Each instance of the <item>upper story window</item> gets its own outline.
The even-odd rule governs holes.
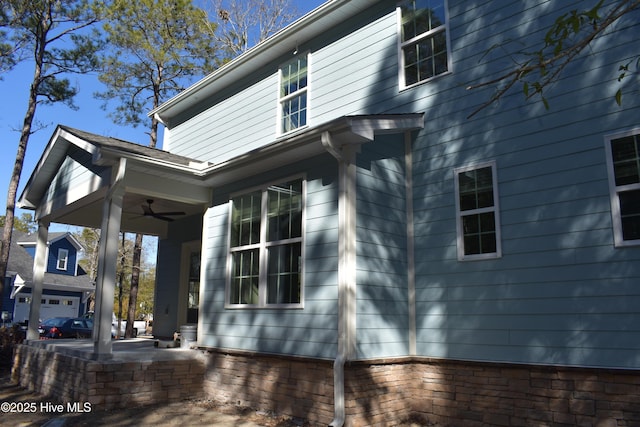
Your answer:
[[[501,246],[498,199],[496,166],[494,161],[484,164],[455,169],[455,178],[457,225],[458,260],[469,260],[501,257]]]
[[[230,241],[230,277],[227,294],[229,306],[254,306],[258,307],[271,306],[302,307],[302,267],[304,190],[302,178],[290,181],[283,182],[232,198],[231,202]]]
[[[400,19],[400,44],[399,55],[401,88],[405,88],[432,78],[449,71],[449,61],[447,27],[447,17],[446,0],[404,0],[399,3]]]
[[[68,250],[66,249],[59,249],[58,252],[56,267],[59,270],[67,270],[68,260]]]
[[[283,65],[280,69],[279,97],[280,109],[280,133],[283,134],[307,125],[307,101],[308,79],[308,60],[306,55],[296,57],[294,60]]]
[[[614,227],[614,240],[616,246],[640,245],[640,129],[636,129],[629,132],[611,136],[605,138],[611,197],[612,218]]]

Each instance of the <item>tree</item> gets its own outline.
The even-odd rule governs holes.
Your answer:
[[[93,283],[95,283],[97,278],[100,231],[99,229],[87,228],[83,228],[81,232],[74,234],[76,238],[81,244],[83,248],[83,257],[79,261],[80,266],[86,271]],[[86,305],[86,311],[92,311],[95,300],[95,292],[93,292]]]
[[[97,51],[102,47],[95,33],[89,32],[88,28],[99,21],[99,15],[87,0],[3,0],[0,4],[0,30],[2,34],[0,67],[9,67],[27,58],[33,61],[34,67],[33,79],[28,92],[28,102],[19,139],[17,153],[8,189],[5,220],[1,242],[0,259],[0,278],[5,277],[14,222],[16,196],[26,151],[38,105],[63,103],[73,108],[73,99],[77,91],[64,76],[70,73],[85,73],[95,70],[97,65]],[[4,281],[0,279],[0,296],[3,290]],[[0,311],[2,303],[0,299]]]
[[[24,213],[18,218],[14,218],[14,227],[13,225],[14,230],[21,231],[27,233],[31,233],[35,232],[37,228],[34,220],[32,214],[28,213]],[[5,221],[5,216],[0,216],[0,227],[4,227]]]
[[[110,116],[117,123],[136,126],[146,122],[140,113],[155,108],[179,91],[195,77],[199,77],[212,69],[215,62],[216,45],[209,30],[216,26],[209,22],[204,11],[193,6],[190,0],[113,0],[105,10],[105,30],[109,41],[110,49],[103,59],[103,68],[99,77],[108,89],[97,95],[107,103],[112,100],[120,100],[119,104]],[[137,234],[135,239],[127,321],[126,337],[132,337],[139,281],[142,244],[142,234]],[[148,123],[150,131],[149,147],[156,147],[159,121],[156,117],[151,117]]]
[[[522,85],[522,90],[526,100],[539,96],[545,107],[550,107],[544,95],[543,90],[558,80],[563,70],[583,52],[595,40],[602,35],[624,16],[640,8],[640,0],[618,0],[612,4],[604,5],[604,0],[599,0],[596,4],[585,10],[573,10],[558,17],[546,33],[541,48],[530,52],[525,52],[512,68],[492,79],[467,86],[468,90],[491,86],[496,86],[496,90],[490,98],[468,116],[471,117],[483,109],[499,100],[516,84]],[[621,64],[618,70],[618,81],[622,80],[635,71],[640,71],[640,53],[636,52],[633,59]],[[618,89],[615,95],[615,101],[620,105],[622,101],[622,90]],[[497,45],[492,48],[505,47],[502,45]],[[632,31],[639,30],[636,25]]]
[[[290,0],[210,0],[208,8],[210,14],[216,17],[218,25],[210,30],[222,48],[220,52],[222,62],[232,59],[273,34],[295,19],[298,15],[297,11]]]

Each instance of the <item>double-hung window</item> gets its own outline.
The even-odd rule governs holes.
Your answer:
[[[56,266],[58,270],[65,270],[67,269],[68,259],[68,250],[66,249],[59,249],[58,252],[57,264]]]
[[[405,88],[432,78],[449,71],[450,67],[450,55],[448,51],[447,20],[446,0],[404,0],[399,3],[400,25],[400,47],[399,52],[400,74],[400,88]]]
[[[308,60],[306,55],[302,55],[297,57],[293,60],[283,65],[280,69],[279,99],[280,107],[280,133],[283,134],[305,126],[307,125],[307,103],[308,81]]]
[[[608,163],[612,217],[614,229],[614,240],[616,246],[640,245],[640,128],[635,130],[605,138]]]
[[[469,260],[501,257],[500,227],[496,168],[495,161],[483,164],[460,168],[454,170],[455,179],[457,226],[457,244],[459,260]]]
[[[231,199],[230,244],[230,277],[228,291],[228,306],[251,306],[262,307],[269,306],[302,307],[302,273],[304,182],[301,178],[275,184]]]

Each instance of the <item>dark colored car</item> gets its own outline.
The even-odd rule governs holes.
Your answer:
[[[51,318],[41,323],[39,330],[40,332],[40,337],[45,339],[56,338],[91,338],[93,329],[93,319],[77,318]]]

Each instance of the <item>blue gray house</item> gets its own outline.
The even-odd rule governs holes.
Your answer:
[[[618,82],[618,67],[638,57],[640,10],[624,15],[564,70],[557,84],[544,90],[549,106],[527,100],[516,90],[469,118],[494,93],[495,87],[467,91],[469,85],[493,79],[513,67],[523,51],[537,49],[555,18],[589,2],[423,0],[331,0],[150,112],[165,125],[163,152],[61,125],[54,133],[20,200],[23,207],[35,209],[43,242],[51,221],[102,228],[102,267],[97,280],[97,319],[93,346],[98,357],[111,354],[107,317],[112,311],[118,231],[135,231],[159,235],[154,334],[168,337],[186,325],[197,327],[196,347],[211,364],[205,378],[208,393],[217,399],[274,409],[327,425],[391,425],[406,417],[422,417],[441,424],[478,425],[586,424],[637,422],[640,393],[640,105],[637,74]],[[624,92],[621,107],[613,99],[618,88]],[[621,2],[606,2],[603,12]]]
[[[47,244],[47,259],[39,317],[43,320],[54,317],[76,317],[85,312],[88,300],[95,288],[94,283],[78,263],[82,246],[70,232],[56,232],[50,234]],[[6,321],[12,323],[24,322],[29,319],[36,240],[34,235],[14,230],[12,240],[3,297],[3,309],[6,313]]]

